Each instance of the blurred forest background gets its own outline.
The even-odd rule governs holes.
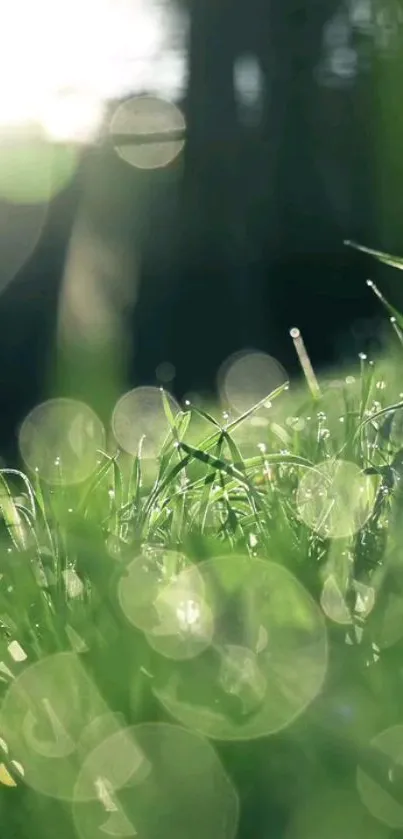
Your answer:
[[[81,143],[78,164],[68,184],[48,204],[40,222],[40,234],[26,259],[21,259],[25,230],[38,223],[38,205],[17,206],[4,197],[0,205],[0,245],[3,251],[0,304],[1,455],[12,457],[16,426],[35,403],[48,396],[49,374],[59,341],[60,305],[70,274],[75,276],[75,309],[66,320],[68,340],[80,359],[62,390],[82,397],[89,382],[82,371],[89,370],[101,414],[106,363],[120,364],[125,385],[165,383],[180,398],[190,392],[213,393],[220,364],[234,351],[252,347],[272,354],[292,375],[298,370],[288,328],[301,328],[315,366],[324,367],[353,359],[359,351],[379,346],[381,331],[380,309],[364,282],[371,275],[395,305],[403,306],[403,289],[397,274],[343,245],[345,238],[398,254],[403,254],[402,211],[403,123],[401,89],[403,62],[403,5],[400,0],[298,0],[149,0],[148,4],[133,1],[132,31],[127,25],[121,51],[115,38],[114,61],[126,66],[125,85],[110,85],[103,124],[110,120],[119,103],[139,94],[153,93],[176,103],[187,123],[184,150],[165,168],[143,169],[128,165],[108,142]],[[23,42],[13,48],[28,77],[30,69]],[[108,328],[98,312],[108,309]],[[97,19],[93,20],[93,39],[98,37]],[[79,12],[72,31],[81,29]]]

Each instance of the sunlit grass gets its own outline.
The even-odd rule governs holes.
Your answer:
[[[284,383],[239,414],[224,405],[179,405],[163,391],[145,394],[158,402],[158,427],[140,417],[121,416],[118,433],[93,434],[93,424],[76,424],[64,447],[62,413],[57,434],[27,436],[21,448],[28,470],[2,469],[0,475],[1,542],[0,595],[0,692],[1,801],[5,820],[16,836],[50,836],[57,811],[61,836],[101,837],[97,807],[101,807],[112,835],[136,835],[135,822],[147,839],[157,839],[162,832],[186,838],[193,815],[181,795],[182,785],[202,802],[197,836],[235,837],[241,800],[240,835],[255,835],[242,819],[246,787],[240,742],[266,738],[247,753],[253,778],[267,777],[273,818],[286,825],[290,838],[302,835],[299,815],[306,791],[318,824],[329,817],[315,793],[318,777],[333,801],[346,790],[357,824],[354,836],[385,836],[384,828],[403,828],[403,786],[399,768],[403,750],[402,723],[403,574],[402,555],[403,388],[399,343],[380,360],[359,356],[356,367],[313,382]],[[15,795],[36,817],[29,825],[17,816],[10,796]],[[272,749],[286,764],[280,769],[268,759]],[[267,749],[267,767],[262,768],[259,748]],[[296,776],[304,775],[300,794],[295,788]],[[51,798],[64,802],[56,812]],[[76,460],[70,470],[70,446]]]

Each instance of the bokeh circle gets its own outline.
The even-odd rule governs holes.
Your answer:
[[[299,483],[297,494],[297,506],[300,517],[307,526],[324,538],[345,538],[353,535],[364,525],[371,513],[375,498],[375,488],[372,478],[361,471],[357,465],[351,462],[338,459],[323,461],[310,470],[305,471]]]
[[[82,768],[76,784],[76,800],[73,806],[74,822],[80,839],[101,839],[107,834],[117,836],[138,836],[145,839],[187,839],[191,836],[195,839],[234,839],[238,822],[238,798],[236,792],[212,746],[198,735],[178,726],[162,723],[145,723],[125,729],[109,738],[89,755]],[[97,797],[90,793],[97,788]]]
[[[19,447],[22,458],[27,467],[44,481],[50,484],[73,484],[82,482],[90,476],[96,469],[100,458],[99,451],[105,447],[105,431],[102,422],[90,407],[84,403],[71,399],[60,398],[49,400],[35,407],[24,420],[19,431]]]
[[[138,454],[140,447],[143,458],[155,458],[159,453],[162,445],[170,432],[170,425],[164,408],[163,395],[159,388],[146,386],[136,388],[124,394],[118,401],[114,409],[112,417],[112,428],[116,441],[123,450],[129,454],[134,455]],[[164,393],[174,417],[179,411],[179,405],[171,395]]]
[[[357,785],[360,798],[373,817],[395,830],[403,830],[403,774],[402,770],[403,758],[403,725],[396,725],[382,731],[372,740],[371,746],[380,751],[380,757],[385,756],[390,759],[389,771],[385,775],[385,781],[390,781],[390,791],[373,778],[360,766],[357,771]],[[397,769],[400,782],[397,787],[393,788],[395,770]]]
[[[10,753],[22,766],[24,773],[24,782],[39,793],[62,800],[71,801],[76,780],[86,755],[104,739],[120,730],[119,717],[111,712],[75,653],[65,652],[46,657],[24,669],[7,690],[0,708],[0,730]]]
[[[118,583],[118,599],[123,612],[128,620],[139,629],[146,633],[149,644],[157,651],[168,658],[179,659],[190,658],[197,655],[210,644],[213,636],[213,617],[209,608],[205,601],[203,580],[195,565],[191,564],[183,554],[158,547],[145,546],[141,554],[126,567]]]
[[[251,739],[271,734],[289,725],[317,695],[321,688],[327,667],[327,639],[323,615],[309,594],[290,572],[276,563],[232,555],[200,562],[196,568],[204,584],[204,601],[211,613],[214,623],[214,633],[210,645],[195,658],[159,666],[156,672],[154,692],[166,709],[181,723],[209,737],[225,740]]]
[[[223,401],[232,411],[241,414],[247,411],[270,395],[276,389],[287,382],[288,377],[284,369],[278,361],[269,355],[261,352],[242,352],[233,355],[223,363],[219,371],[218,378],[219,389]]]
[[[119,156],[126,162],[137,168],[144,169],[153,169],[167,166],[177,157],[184,147],[184,139],[181,135],[185,132],[185,121],[183,115],[177,106],[170,102],[155,96],[137,96],[119,104],[110,124],[111,135],[128,135],[133,139],[132,143],[120,144],[116,142],[115,149]],[[143,134],[144,141],[140,142]]]

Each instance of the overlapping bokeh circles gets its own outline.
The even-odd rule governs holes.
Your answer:
[[[346,598],[341,586],[338,582],[334,574],[329,574],[325,579],[320,598],[320,604],[327,617],[334,622],[341,625],[350,625],[353,621],[351,611],[347,605]]]
[[[154,605],[160,591],[187,566],[187,559],[182,553],[165,549],[161,546],[144,545],[140,554],[126,566],[123,574],[118,583],[118,599],[123,612],[128,620],[135,626],[145,632],[152,630],[158,620]]]
[[[102,839],[106,834],[117,836],[138,836],[144,839],[188,839],[191,835],[195,839],[233,839],[237,831],[239,805],[236,792],[212,746],[198,735],[175,725],[160,723],[145,723],[125,729],[109,738],[89,755],[83,765],[75,786],[76,796],[73,806],[74,821],[79,839]],[[97,791],[97,799],[93,794],[94,787]]]
[[[166,657],[179,660],[192,658],[198,655],[210,645],[214,632],[214,619],[210,608],[205,598],[205,590],[203,578],[198,572],[197,567],[193,565],[184,570],[174,579],[169,582],[159,593],[154,603],[154,607],[158,618],[151,631],[146,634],[150,646]]]
[[[122,144],[116,143],[115,149],[119,156],[126,162],[137,168],[144,169],[152,169],[164,167],[171,163],[179,154],[184,146],[184,139],[182,135],[185,129],[185,121],[183,115],[177,106],[159,97],[153,96],[137,96],[120,103],[110,123],[110,131],[112,135],[128,135],[133,138],[133,143]],[[140,142],[143,134],[144,141]]]
[[[324,583],[320,599],[320,603],[323,610],[327,617],[334,622],[343,625],[353,624],[354,620],[354,613],[362,619],[367,618],[374,608],[376,596],[375,589],[359,581],[354,580],[352,590],[348,592],[349,586],[349,580],[346,580],[344,587],[333,572],[326,576]]]
[[[142,553],[127,566],[118,584],[118,599],[123,612],[131,623],[146,633],[149,645],[167,658],[180,659],[190,658],[198,654],[210,643],[213,636],[213,617],[205,599],[204,582],[195,565],[190,565],[185,556],[179,553],[156,547],[145,546]]]
[[[99,451],[105,448],[105,432],[103,424],[91,408],[84,403],[72,399],[58,398],[49,400],[35,407],[24,420],[19,431],[19,447],[22,458],[27,468],[38,475],[44,481],[53,485],[79,483],[87,479],[96,469],[100,459]]]
[[[24,782],[38,792],[59,799],[71,801],[76,780],[83,761],[87,754],[107,737],[119,731],[121,723],[119,716],[112,713],[83,667],[77,654],[66,652],[48,656],[29,666],[12,682],[5,695],[0,710],[0,724],[2,735],[10,754],[23,766]]]
[[[163,444],[170,432],[170,425],[164,407],[163,396],[160,389],[149,386],[135,388],[123,395],[118,401],[114,409],[112,417],[112,428],[114,436],[119,446],[128,454],[137,455],[141,446],[141,453],[143,458],[155,458],[159,453]],[[180,409],[178,404],[171,395],[166,393],[165,397],[168,401],[172,415],[176,416]]]
[[[383,755],[391,759],[389,770],[385,775],[385,782],[389,781],[391,785],[390,791],[386,788],[386,784],[381,784],[367,773],[363,767],[359,767],[357,771],[357,785],[360,798],[373,817],[395,830],[403,830],[403,778],[402,774],[403,754],[403,725],[396,725],[382,731],[372,740],[371,745]],[[401,782],[393,789],[396,768]]]
[[[238,414],[242,414],[250,409],[279,387],[287,382],[288,377],[284,369],[276,359],[262,352],[240,352],[231,356],[221,367],[218,376],[219,389],[223,402],[233,411]]]
[[[371,477],[363,473],[355,463],[338,459],[320,462],[314,469],[306,470],[299,483],[297,494],[297,506],[299,515],[306,525],[324,538],[345,538],[353,535],[364,525],[371,513],[375,498],[375,486]]]
[[[287,726],[301,713],[320,691],[327,668],[327,642],[324,618],[312,598],[290,572],[273,562],[233,555],[203,561],[196,566],[204,585],[204,601],[210,609],[214,622],[214,633],[210,645],[196,657],[185,661],[170,662],[168,666],[156,668],[154,692],[169,713],[181,723],[207,736],[223,740],[251,739],[271,734]]]

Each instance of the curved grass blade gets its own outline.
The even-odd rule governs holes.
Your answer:
[[[33,489],[31,483],[28,478],[24,473],[19,470],[10,468],[3,468],[0,472],[4,475],[14,475],[22,480],[26,488],[31,507],[31,511],[34,518],[36,517],[36,508],[35,497]]]
[[[100,454],[102,454],[106,461],[95,474],[89,484],[78,506],[78,513],[84,510],[87,502],[108,472],[113,465],[118,460],[120,452],[119,451],[113,456],[108,455],[106,452],[101,451]]]
[[[403,409],[403,402],[399,402],[391,405],[378,411],[370,416],[365,418],[359,425],[354,436],[357,437],[360,435],[363,428],[368,424],[376,420],[380,417],[385,416],[390,413],[399,410]]]
[[[7,482],[3,476],[3,469],[0,473],[0,510],[11,539],[16,548],[20,551],[26,550],[26,540],[23,526],[21,518],[13,498]]]
[[[399,270],[403,270],[403,257],[397,257],[389,253],[369,248],[349,240],[345,240],[344,244],[349,247],[372,256],[382,263]]]

